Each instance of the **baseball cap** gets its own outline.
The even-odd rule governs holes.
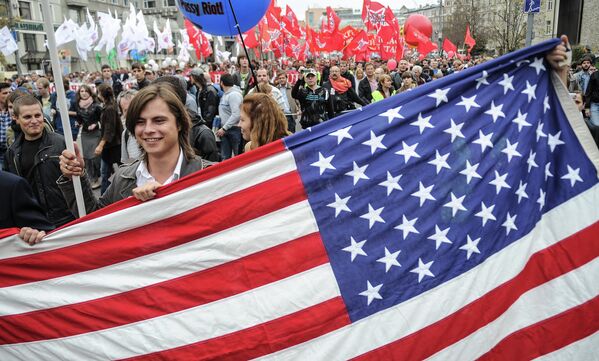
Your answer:
[[[202,77],[204,72],[203,71],[203,70],[198,67],[197,67],[193,69],[190,74],[192,76],[198,77]]]
[[[305,72],[305,76],[312,75],[317,76],[317,72],[313,69],[307,69]]]

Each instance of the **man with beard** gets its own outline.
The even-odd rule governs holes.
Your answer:
[[[348,111],[356,109],[355,108],[354,102],[363,106],[369,104],[362,100],[354,91],[349,80],[341,76],[340,67],[334,66],[330,70],[330,76],[328,81],[322,86],[329,91],[330,95],[329,100],[336,116]]]

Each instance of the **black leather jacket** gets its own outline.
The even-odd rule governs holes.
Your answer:
[[[133,195],[132,190],[137,187],[136,171],[141,160],[137,159],[131,163],[122,165],[116,170],[112,182],[104,194],[98,200],[95,196],[86,173],[81,178],[83,196],[87,214]],[[62,175],[56,182],[73,214],[78,214],[74,188],[71,180]],[[188,160],[184,158],[181,167],[181,178],[185,176],[212,165],[213,163],[196,156],[195,158]]]
[[[56,182],[61,175],[59,164],[59,156],[66,147],[64,139],[61,135],[54,133],[50,133],[44,130],[41,143],[38,151],[34,157],[34,163],[31,173],[31,178],[21,172],[20,165],[20,160],[24,136],[22,133],[18,135],[15,141],[6,153],[5,165],[5,169],[10,172],[30,180],[30,184],[35,196],[45,212],[48,219],[52,224],[58,227],[71,221],[74,219],[74,215],[69,209],[63,196]]]

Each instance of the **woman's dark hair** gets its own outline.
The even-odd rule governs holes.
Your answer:
[[[105,83],[102,83],[97,89],[97,94],[102,97],[104,105],[105,104],[110,104],[115,102],[114,96],[114,92],[111,86]]]
[[[125,125],[127,129],[131,134],[135,134],[135,129],[137,121],[148,103],[158,98],[162,99],[167,105],[171,113],[174,115],[178,129],[178,142],[187,161],[195,157],[195,153],[190,143],[189,138],[191,127],[191,120],[185,106],[181,101],[174,89],[170,84],[165,82],[161,83],[153,83],[139,91],[132,100],[130,104],[127,112]]]
[[[78,104],[81,99],[80,98],[80,93],[81,89],[87,90],[85,91],[88,92],[94,101],[95,103],[96,99],[96,95],[92,92],[91,87],[85,84],[82,84],[79,88],[76,93],[76,103]]]

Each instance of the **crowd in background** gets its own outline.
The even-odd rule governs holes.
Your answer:
[[[0,163],[5,170],[25,178],[54,228],[74,219],[73,199],[65,199],[65,186],[57,187],[57,180],[62,176],[85,175],[89,189],[99,188],[103,198],[90,204],[103,206],[121,198],[114,196],[113,175],[118,166],[129,167],[134,164],[133,176],[138,182],[127,185],[127,191],[143,199],[153,197],[153,190],[165,182],[154,184],[155,175],[143,165],[156,145],[169,136],[143,137],[139,124],[155,121],[143,118],[143,106],[158,96],[167,104],[161,117],[175,117],[177,122],[189,120],[189,128],[183,132],[180,123],[176,129],[179,147],[186,161],[193,165],[193,157],[203,160],[194,167],[199,169],[259,147],[358,108],[415,88],[487,60],[480,57],[468,60],[436,58],[382,62],[379,58],[363,64],[332,57],[303,62],[288,60],[250,60],[240,55],[235,62],[209,63],[182,69],[169,66],[159,70],[135,62],[130,69],[112,69],[105,64],[99,72],[79,72],[70,74],[63,79],[69,110],[65,116],[60,112],[51,74],[41,76],[35,73],[15,76],[0,84]],[[594,126],[599,126],[599,72],[595,72],[594,59],[586,57],[570,71],[569,86],[594,135]],[[79,140],[80,148],[76,154],[65,151],[61,118],[68,117],[73,137]],[[27,128],[28,122],[34,123],[35,117],[39,118],[37,133]],[[34,109],[29,117],[22,110]],[[136,116],[126,116],[134,107]],[[143,188],[146,183],[153,184],[153,188]],[[159,121],[149,126],[160,128]],[[136,192],[135,184],[143,189]]]

